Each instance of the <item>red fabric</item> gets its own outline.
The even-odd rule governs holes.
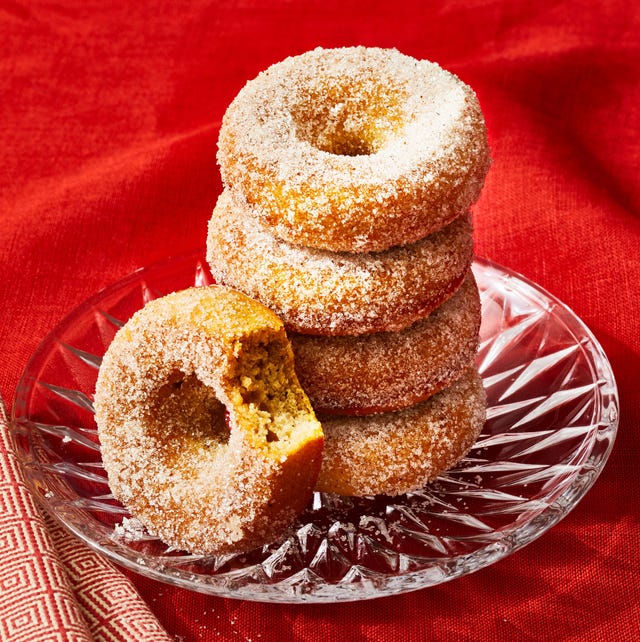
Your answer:
[[[203,245],[207,220],[220,186],[215,160],[216,129],[225,108],[244,82],[273,62],[316,46],[368,45],[393,46],[410,55],[436,60],[475,88],[486,115],[495,161],[475,212],[477,252],[524,274],[566,302],[594,331],[611,360],[619,385],[622,417],[616,447],[600,479],[572,513],[535,543],[487,569],[438,587],[376,601],[328,606],[289,606],[249,603],[194,594],[133,575],[133,582],[166,629],[180,640],[488,640],[637,640],[640,623],[640,536],[637,491],[639,486],[640,344],[640,10],[627,0],[511,2],[507,0],[451,0],[447,2],[257,1],[103,3],[72,0],[63,3],[0,1],[0,364],[0,389],[8,404],[30,353],[55,322],[92,293],[138,267]]]

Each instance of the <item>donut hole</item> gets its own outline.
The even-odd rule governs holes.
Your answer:
[[[288,344],[281,341],[271,341],[245,346],[238,362],[238,373],[234,388],[238,404],[235,409],[239,420],[250,429],[258,445],[279,453],[285,452],[295,444],[302,432],[297,430],[307,422],[315,422],[315,418],[309,402],[299,385],[292,367]]]
[[[364,156],[376,154],[402,129],[403,119],[401,108],[402,92],[384,85],[378,80],[370,79],[355,90],[344,82],[344,78],[337,78],[334,82],[294,101],[291,113],[297,138],[306,142],[321,151],[340,156]]]
[[[163,434],[170,434],[173,441],[181,440],[187,448],[191,446],[196,447],[212,448],[227,443],[229,439],[228,414],[225,406],[217,397],[214,391],[199,380],[195,374],[186,374],[178,370],[173,370],[166,379],[165,383],[158,389],[156,402],[153,409],[154,421]]]

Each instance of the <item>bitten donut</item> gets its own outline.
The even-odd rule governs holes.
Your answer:
[[[398,410],[422,401],[449,385],[474,363],[477,349],[481,312],[479,293],[471,272],[457,293],[427,317],[398,332],[386,332],[360,336],[325,337],[290,333],[289,337],[294,351],[297,375],[316,412],[326,414],[359,415]]]
[[[266,231],[248,214],[243,203],[225,190],[219,197],[209,224],[207,247],[207,260],[216,281],[240,290],[273,310],[284,322],[288,330],[308,334],[335,335],[353,335],[402,329],[427,315],[452,295],[462,283],[473,258],[473,241],[470,217],[466,214],[459,217],[443,229],[415,243],[369,254],[337,253],[296,246],[280,240]]]
[[[320,491],[353,496],[365,496],[381,494],[396,495],[417,490],[453,466],[466,454],[478,437],[484,424],[486,412],[486,398],[481,379],[476,370],[470,369],[455,383],[422,403],[397,412],[358,417],[321,418],[325,435],[325,447],[321,469],[316,488]]]
[[[475,93],[462,81],[433,62],[417,60],[390,49],[357,47],[333,49],[319,48],[275,64],[247,83],[230,105],[223,118],[218,145],[218,160],[224,185],[248,198],[248,211],[277,236],[292,243],[333,251],[370,252],[416,241],[437,230],[468,210],[478,197],[491,161],[485,123]]]
[[[103,462],[112,492],[151,532],[172,547],[200,555],[245,551],[266,543],[282,533],[309,500],[319,472],[323,442],[323,431],[294,373],[292,351],[281,322],[270,310],[241,294],[219,286],[186,289],[152,301],[132,317],[117,334],[103,358],[96,386],[95,407]]]

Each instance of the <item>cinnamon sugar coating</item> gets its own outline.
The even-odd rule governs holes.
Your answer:
[[[219,286],[186,289],[150,302],[124,325],[108,348],[100,368],[95,395],[95,408],[103,462],[113,494],[153,533],[170,546],[193,553],[214,554],[243,551],[267,543],[282,533],[309,501],[319,471],[323,442],[322,429],[295,375],[291,348],[280,320],[268,309],[238,292]]]
[[[225,189],[220,196],[210,220],[207,243],[207,259],[214,277],[219,282],[238,289],[272,309],[283,320],[288,331],[322,335],[353,335],[402,329],[424,317],[453,294],[461,284],[473,259],[472,227],[469,215],[464,214],[441,230],[415,243],[391,248],[385,251],[365,254],[331,252],[293,245],[280,240],[262,228],[247,211],[247,206],[240,196]]]
[[[398,332],[387,332],[358,336],[317,336],[289,333],[295,357],[296,373],[316,412],[325,414],[360,415],[398,410],[422,401],[449,385],[475,362],[481,316],[480,297],[471,271],[457,293],[427,317]]]
[[[316,49],[273,65],[245,85],[225,112],[218,141],[218,160],[223,181],[228,188],[246,195],[249,213],[279,237],[292,243],[333,251],[370,252],[414,242],[439,229],[467,210],[478,197],[491,161],[484,119],[475,93],[457,77],[431,62],[412,58],[391,49],[352,47],[335,49]]]
[[[478,437],[484,424],[486,411],[486,398],[481,378],[475,369],[470,369],[456,382],[424,402],[396,412],[356,417],[321,417],[325,438],[325,449],[316,489],[320,491],[353,496],[366,496],[379,494],[396,495],[419,489],[453,466],[466,454]]]

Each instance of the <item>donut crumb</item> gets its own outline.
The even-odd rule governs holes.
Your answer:
[[[306,431],[300,429],[304,424],[315,425],[317,421],[310,404],[299,385],[293,369],[291,349],[288,343],[277,339],[268,341],[255,339],[244,344],[238,358],[238,369],[235,381],[231,383],[231,396],[236,417],[255,437],[257,444],[279,456],[283,456],[292,448],[296,448],[298,440],[305,435]]]

